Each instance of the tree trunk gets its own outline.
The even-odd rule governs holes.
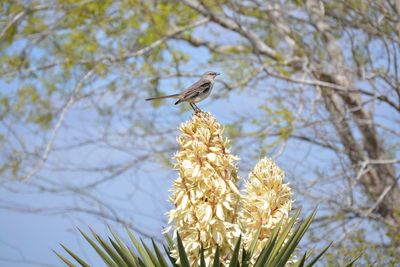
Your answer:
[[[365,217],[375,212],[381,216],[383,221],[388,225],[388,231],[393,241],[396,250],[400,250],[400,189],[398,185],[394,165],[394,161],[390,159],[388,154],[385,150],[383,142],[379,137],[372,119],[371,115],[362,104],[360,93],[353,93],[355,88],[350,76],[345,74],[347,68],[342,50],[334,37],[329,30],[329,24],[324,21],[324,12],[322,3],[317,0],[307,0],[307,8],[311,18],[325,45],[331,64],[332,69],[329,73],[314,66],[314,74],[315,78],[321,81],[335,84],[347,89],[342,91],[334,91],[328,88],[321,88],[325,106],[331,117],[331,120],[347,155],[350,161],[354,172],[373,203],[370,208],[358,215]],[[350,118],[345,118],[346,114],[351,114],[351,118],[354,122],[358,130],[362,137],[362,143],[357,142],[355,135],[349,124]]]

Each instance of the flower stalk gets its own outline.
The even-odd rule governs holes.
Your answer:
[[[244,246],[247,250],[256,232],[261,229],[257,246],[254,253],[253,260],[257,257],[280,220],[288,221],[291,208],[291,191],[288,185],[283,183],[284,174],[271,159],[262,159],[251,173],[242,193],[238,189],[239,178],[236,163],[239,159],[230,153],[229,140],[223,137],[223,128],[210,113],[197,113],[187,122],[181,124],[180,129],[181,134],[177,139],[179,150],[175,156],[176,163],[175,167],[179,172],[179,176],[174,182],[170,199],[175,208],[168,212],[169,226],[166,230],[172,229],[180,235],[191,266],[198,266],[200,262],[200,251],[203,246],[206,265],[208,266],[213,262],[216,248],[219,248],[220,261],[222,265],[228,264],[237,239],[242,235]],[[179,262],[178,251],[175,247],[172,251],[172,256]]]

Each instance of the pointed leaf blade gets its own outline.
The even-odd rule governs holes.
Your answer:
[[[118,267],[113,261],[98,245],[88,236],[81,230],[78,227],[78,229],[83,236],[90,245],[94,248],[96,252],[102,259],[107,265],[107,266]]]
[[[220,261],[219,256],[220,258],[219,246],[217,246],[216,251],[214,255],[214,258],[213,267],[220,267]]]
[[[140,244],[128,228],[125,228],[128,234],[128,235],[141,257],[141,259],[146,266],[151,267],[155,267],[155,266],[146,251]]]
[[[70,261],[66,258],[60,254],[53,250],[53,251],[59,259],[60,259],[66,264],[67,264],[68,267],[76,267],[76,265],[75,265]]]
[[[203,245],[201,245],[200,258],[200,267],[206,267],[206,264],[204,254],[204,249]]]
[[[310,262],[305,266],[309,267],[312,267],[321,257],[331,246],[333,242],[332,242],[327,246]]]
[[[71,256],[83,267],[90,267],[90,265],[88,264],[74,253],[65,246],[62,244],[60,244],[67,253]]]
[[[168,267],[168,265],[165,259],[160,250],[152,238],[152,244],[155,252],[158,259],[159,266],[164,267]]]
[[[239,238],[236,243],[235,246],[230,262],[229,267],[236,267],[239,263],[239,253],[241,242],[241,236],[239,236]]]
[[[185,252],[183,244],[181,239],[179,233],[177,233],[177,237],[178,249],[180,260],[180,265],[183,267],[190,267],[190,265],[186,252]]]

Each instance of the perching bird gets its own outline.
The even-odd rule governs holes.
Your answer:
[[[146,101],[158,99],[169,98],[176,98],[179,100],[175,102],[175,105],[184,102],[188,102],[195,111],[200,110],[195,104],[203,100],[209,96],[213,87],[214,81],[216,77],[221,74],[213,71],[209,71],[204,73],[200,79],[200,80],[195,83],[184,91],[178,94],[156,97],[146,99]]]

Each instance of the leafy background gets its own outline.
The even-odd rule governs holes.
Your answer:
[[[308,211],[319,205],[319,213],[303,247],[321,247],[335,239],[329,260],[338,264],[337,252],[350,257],[357,255],[360,248],[367,250],[362,259],[366,262],[389,263],[400,246],[398,233],[400,190],[397,184],[399,160],[399,98],[398,61],[400,41],[398,27],[400,8],[392,1],[248,1],[82,1],[56,1],[3,1],[0,6],[0,147],[0,217],[0,259],[8,266],[60,264],[51,251],[61,241],[70,247],[85,251],[88,259],[93,260],[90,249],[82,248],[75,225],[84,228],[88,225],[106,233],[106,224],[117,227],[124,224],[141,236],[158,238],[166,220],[168,190],[176,174],[171,168],[171,158],[176,150],[177,125],[190,117],[189,106],[173,106],[169,100],[150,103],[143,101],[146,97],[177,92],[192,84],[206,69],[222,72],[211,98],[201,103],[200,107],[213,113],[226,128],[226,133],[233,141],[231,150],[241,158],[239,166],[243,178],[260,156],[274,157],[285,172],[295,192],[296,205]]]

